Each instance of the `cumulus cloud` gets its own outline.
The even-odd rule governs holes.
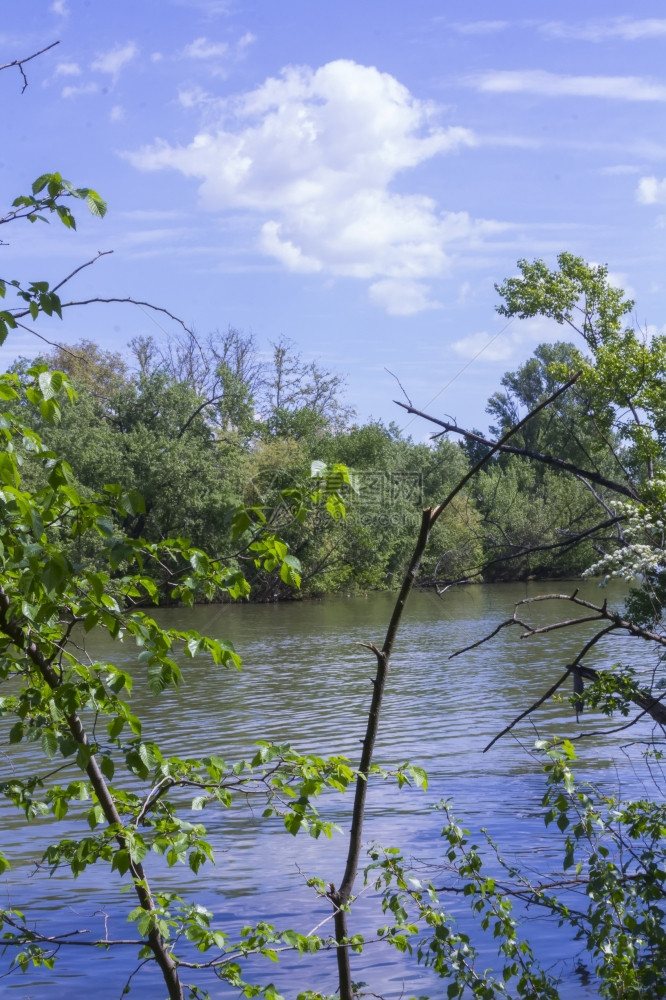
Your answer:
[[[77,76],[81,75],[81,69],[77,63],[68,62],[66,63],[59,63],[56,68],[55,73],[56,76]]]
[[[619,100],[638,101],[666,101],[666,85],[634,76],[578,76],[558,74],[540,70],[531,71],[492,71],[467,78],[467,83],[479,91],[494,93],[527,93],[550,97],[574,96],[579,97],[594,97]]]
[[[91,83],[75,86],[76,85],[65,86],[61,92],[61,96],[66,99],[94,93],[98,92],[98,87],[96,83],[92,82]]]
[[[442,212],[432,199],[419,194],[398,194],[389,189],[395,177],[427,160],[475,144],[473,133],[463,127],[439,127],[434,106],[413,97],[393,76],[347,60],[338,60],[315,70],[308,67],[290,67],[252,91],[223,103],[217,125],[199,133],[188,146],[173,146],[163,140],[127,156],[136,167],[146,170],[172,168],[199,181],[201,205],[211,211],[243,209],[258,216],[258,248],[290,271],[355,278],[371,282],[370,299],[392,313],[403,314],[437,306],[426,283],[447,273],[450,249],[461,243],[482,240],[502,227],[497,223],[472,219],[465,213]],[[196,104],[201,94],[187,96]]]
[[[183,53],[186,58],[205,60],[213,58],[220,58],[228,53],[229,47],[226,42],[211,42],[205,37],[199,37],[189,44],[185,46]]]
[[[646,204],[666,204],[666,178],[660,180],[654,176],[640,178],[636,193],[636,197],[639,203]]]
[[[106,52],[98,54],[97,58],[91,64],[92,69],[117,77],[121,70],[138,55],[138,48],[134,42],[128,42],[127,44],[115,46]]]
[[[506,362],[519,357],[524,358],[526,351],[530,351],[542,342],[554,342],[562,339],[562,328],[555,323],[539,318],[525,320],[509,329],[506,325],[500,332],[493,335],[485,331],[472,334],[462,338],[452,344],[453,351],[461,358],[470,361],[479,358],[486,362]]]
[[[634,19],[625,16],[610,19],[584,23],[549,22],[541,26],[540,30],[545,34],[551,37],[601,42],[610,39],[618,39],[628,41],[632,41],[650,38],[659,38],[666,35],[666,19],[660,18]]]
[[[66,16],[70,13],[65,0],[53,0],[50,8],[52,12],[59,16]]]
[[[428,287],[425,283],[406,279],[396,279],[390,278],[372,283],[369,288],[369,297],[373,303],[383,308],[390,315],[411,315],[428,309],[441,308],[441,303],[431,299]]]

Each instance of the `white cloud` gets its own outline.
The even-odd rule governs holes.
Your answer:
[[[178,90],[178,101],[181,107],[189,109],[194,107],[206,105],[210,103],[214,100],[211,94],[198,85],[187,88],[183,87]]]
[[[66,99],[94,93],[98,92],[98,87],[96,83],[93,82],[78,86],[65,86],[61,92],[61,96]]]
[[[156,63],[160,62],[164,59],[163,53],[157,51],[150,54],[150,58],[151,62]]]
[[[112,75],[116,77],[124,67],[138,55],[138,48],[134,42],[129,42],[124,45],[118,45],[104,53],[100,53],[92,63],[91,68],[98,71]]]
[[[558,341],[566,338],[561,326],[542,318],[523,320],[519,325],[495,334],[484,331],[469,335],[458,340],[451,345],[454,352],[460,357],[467,360],[473,360],[478,357],[485,362],[506,362],[518,357],[524,358],[526,352],[531,350],[541,343]]]
[[[632,175],[640,172],[640,167],[636,165],[622,164],[618,164],[601,168],[599,172],[603,175],[608,176],[617,176]]]
[[[562,75],[540,70],[532,71],[492,71],[467,78],[466,82],[479,91],[497,93],[527,93],[550,97],[572,96],[581,97],[595,97],[620,100],[639,101],[666,101],[666,85],[633,76],[576,76]]]
[[[479,20],[479,21],[455,23],[451,25],[454,30],[462,34],[471,34],[475,35],[484,34],[493,34],[505,30],[509,27],[509,22],[500,20]]]
[[[641,177],[636,192],[636,197],[639,203],[646,204],[666,204],[666,178],[659,180],[656,176]]]
[[[623,292],[626,298],[633,298],[635,294],[635,289],[631,286],[629,276],[623,272],[607,271],[607,281],[610,286]]]
[[[599,42],[611,39],[616,39],[632,41],[649,38],[659,38],[666,35],[666,19],[660,18],[634,19],[627,17],[616,18],[582,24],[570,24],[563,22],[549,22],[541,26],[540,30],[551,37]]]
[[[252,44],[257,40],[256,36],[252,32],[248,32],[242,36],[237,43],[237,47],[239,50],[243,50],[248,47]]]
[[[57,15],[63,17],[69,15],[69,10],[66,4],[66,0],[53,0],[53,1],[50,7],[50,10]]]
[[[289,67],[277,78],[270,78],[255,90],[220,104],[222,117],[216,128],[200,132],[188,146],[172,146],[162,140],[127,157],[144,171],[171,168],[200,181],[201,206],[211,211],[244,209],[259,216],[258,248],[292,272],[354,278],[373,282],[371,298],[392,312],[404,314],[433,306],[426,283],[447,273],[450,247],[482,240],[500,229],[499,223],[471,220],[466,213],[443,213],[431,198],[415,194],[396,194],[389,187],[397,175],[438,155],[476,144],[472,132],[460,127],[441,128],[436,122],[436,108],[413,97],[393,76],[347,60],[337,60],[318,69]],[[208,98],[203,92],[180,97],[193,105]]]
[[[56,76],[77,76],[81,75],[81,69],[77,63],[59,63],[56,68],[55,73]]]
[[[214,58],[219,58],[228,54],[229,48],[227,42],[211,42],[205,37],[199,37],[185,47],[183,55],[188,58],[199,59],[204,60]]]
[[[111,109],[109,116],[110,121],[114,122],[118,122],[123,120],[125,116],[125,111],[122,105],[114,105]]]
[[[385,309],[389,315],[412,315],[428,309],[441,308],[441,304],[430,299],[428,286],[422,282],[390,278],[381,280],[370,285],[369,290],[369,297],[373,303]]]

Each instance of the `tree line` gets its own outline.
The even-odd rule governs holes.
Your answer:
[[[232,329],[200,338],[188,330],[164,345],[149,338],[134,338],[125,353],[105,350],[90,340],[56,347],[36,360],[68,375],[79,396],[75,407],[63,408],[57,425],[42,419],[36,427],[45,442],[71,465],[78,489],[96,493],[112,482],[142,495],[143,508],[124,517],[122,531],[156,542],[180,535],[228,560],[233,552],[234,512],[240,504],[268,514],[302,565],[300,593],[308,597],[397,587],[407,562],[422,508],[443,495],[488,448],[488,436],[497,437],[555,387],[556,373],[572,370],[578,358],[574,345],[564,342],[540,345],[530,360],[502,378],[502,389],[491,397],[486,408],[492,423],[486,436],[474,430],[457,442],[442,434],[423,444],[403,435],[395,423],[358,423],[344,400],[344,378],[303,357],[285,338],[273,344],[267,358],[251,336]],[[591,463],[601,479],[612,474],[614,459],[586,418],[584,399],[572,393],[557,408],[531,421],[514,446],[488,463],[436,530],[419,572],[419,585],[444,587],[453,583],[575,576],[617,540],[611,524],[603,534],[596,531],[598,504],[593,484],[572,476],[566,468],[522,461],[520,450],[553,454],[576,467]],[[344,522],[315,511],[308,519],[295,517],[283,501],[282,491],[310,486],[317,468],[342,463],[351,471]],[[255,566],[250,552],[242,562],[257,601],[289,598],[294,593],[283,581]],[[22,377],[35,362],[22,358],[12,369]]]

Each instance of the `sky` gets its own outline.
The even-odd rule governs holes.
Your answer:
[[[96,220],[77,205],[78,232],[24,223],[3,229],[3,277],[57,282],[100,252],[113,250],[68,281],[62,301],[128,296],[161,306],[203,335],[231,326],[254,336],[264,352],[280,337],[290,338],[304,357],[347,377],[347,401],[362,419],[394,420],[420,440],[427,431],[392,403],[403,396],[395,375],[416,407],[485,429],[485,403],[506,370],[514,370],[541,342],[569,338],[565,330],[541,320],[508,322],[496,313],[496,283],[515,273],[517,259],[541,257],[552,265],[563,249],[608,267],[613,281],[637,300],[633,323],[650,334],[666,330],[664,255],[666,231],[666,12],[661,2],[512,3],[420,0],[254,0],[4,0],[0,30],[3,64],[60,43],[26,65],[27,89],[15,67],[0,73],[3,110],[2,193],[6,207],[42,173],[56,170],[76,185],[95,188],[109,204],[107,217]],[[166,343],[179,329],[166,314],[129,306],[90,305],[66,310],[64,321],[41,318],[35,328],[47,339],[72,344],[85,337],[122,353],[133,336],[152,335]],[[43,342],[23,330],[14,332],[0,351],[2,363],[43,350]]]

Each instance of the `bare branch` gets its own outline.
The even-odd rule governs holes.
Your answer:
[[[397,375],[385,366],[384,365],[385,370],[395,379],[404,395],[410,407],[412,406],[412,402],[400,380]]]
[[[98,251],[95,257],[80,265],[51,289],[52,292],[56,292],[77,274],[84,269],[92,265],[102,257],[113,253],[113,250],[109,250],[105,251]]]
[[[19,70],[23,79],[23,86],[21,92],[23,94],[28,85],[28,80],[24,71],[23,66],[26,63],[48,51],[58,45],[61,41],[56,41],[35,53],[22,59],[16,60],[0,66],[0,71],[8,68],[17,67]]]
[[[483,752],[487,752],[498,740],[508,733],[523,719],[532,713],[553,695],[569,676],[568,668],[561,676],[544,694],[525,710],[516,717],[502,730],[484,747]]]
[[[95,304],[125,303],[147,308],[153,311],[161,313],[165,315],[182,327],[187,333],[191,333],[191,331],[183,320],[178,317],[165,308],[143,300],[136,300],[131,297],[113,297],[109,298],[95,297],[87,300],[73,301],[61,304],[62,308]],[[17,315],[25,315],[25,312]]]
[[[20,322],[16,322],[16,326],[24,330],[40,339],[45,343],[52,347],[56,348],[60,350],[79,361],[84,361],[85,358],[70,351],[59,343],[51,341],[34,329]]]
[[[555,456],[544,454],[527,449],[503,444],[504,439],[497,443],[487,439],[478,433],[466,430],[453,423],[441,420],[405,404],[395,399],[395,403],[408,411],[444,428],[444,431],[455,433],[492,449],[493,453],[499,451],[510,454],[526,457],[561,470],[570,472],[615,492],[633,499],[637,499],[637,493],[633,488],[609,479],[594,471],[582,469]],[[550,404],[551,398],[543,405]]]

